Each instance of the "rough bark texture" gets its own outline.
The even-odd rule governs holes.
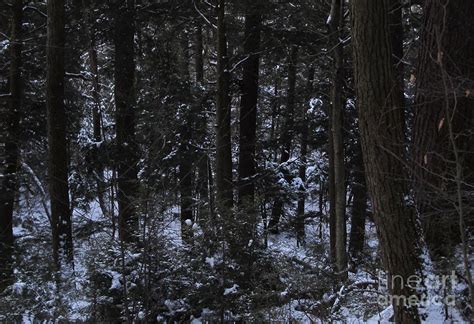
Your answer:
[[[334,180],[335,198],[334,202],[335,220],[335,241],[336,269],[344,279],[347,275],[346,230],[345,217],[346,197],[344,161],[343,132],[343,112],[344,108],[343,93],[344,78],[343,63],[343,45],[340,40],[341,38],[341,30],[343,26],[343,8],[341,0],[332,0],[331,17],[329,28],[331,35],[333,51],[334,69],[333,82],[331,92],[331,99],[332,103],[331,110],[331,128],[334,158],[330,160],[334,163],[328,167],[334,168]]]
[[[414,171],[413,175],[417,206],[420,213],[426,242],[434,257],[450,255],[453,245],[460,242],[458,213],[453,203],[456,199],[455,168],[453,148],[449,141],[448,124],[451,123],[456,140],[456,145],[460,151],[463,176],[465,182],[463,199],[468,203],[473,199],[467,197],[472,190],[467,184],[472,182],[474,175],[474,155],[472,151],[474,120],[473,108],[474,50],[474,26],[470,20],[474,9],[474,1],[452,1],[426,0],[425,5],[424,29],[417,76],[417,92],[413,139]],[[471,227],[474,217],[465,217]],[[448,111],[452,118],[447,117]],[[447,81],[444,85],[443,79]]]
[[[22,88],[21,63],[22,47],[21,43],[22,31],[22,9],[23,5],[22,0],[15,0],[12,5],[11,35],[10,36],[11,43],[10,50],[10,100],[8,104],[8,110],[5,117],[5,157],[3,163],[4,167],[0,190],[0,292],[5,288],[12,272],[11,265],[12,250],[14,241],[13,232],[13,214],[15,202],[15,194],[17,186],[17,177],[19,153],[19,140]]]
[[[225,8],[225,0],[219,0],[218,4],[217,43],[217,108],[216,163],[216,178],[217,200],[217,207],[220,215],[223,216],[230,213],[233,205],[232,165],[231,144],[231,112],[229,90],[229,76],[226,37]]]
[[[132,242],[138,240],[138,217],[136,209],[136,205],[138,196],[137,163],[137,147],[135,139],[134,78],[135,69],[134,56],[134,5],[132,0],[121,0],[116,4],[115,31],[114,37],[115,49],[115,90],[116,120],[117,164],[118,190],[117,194],[119,217],[119,232],[121,240],[125,242]]]
[[[391,58],[392,54],[388,18],[388,1],[354,0],[352,4],[352,38],[354,50],[355,81],[357,92],[362,147],[368,188],[372,203],[377,231],[382,251],[383,262],[390,276],[399,275],[406,280],[410,275],[414,275],[419,267],[417,244],[414,221],[410,212],[405,206],[404,185],[399,177],[403,174],[403,135],[403,123],[397,110],[397,96],[393,94],[394,81]],[[405,307],[403,303],[393,303],[396,323],[419,323],[418,309]],[[394,285],[389,287],[392,295],[402,295],[408,297],[415,294],[408,286],[400,284],[399,279]]]
[[[280,164],[284,164],[289,160],[290,156],[294,126],[295,95],[296,79],[296,67],[298,52],[298,46],[292,44],[290,51],[290,55],[288,65],[288,81],[287,104],[285,114],[285,122],[282,131],[281,139],[282,151],[280,159]],[[283,212],[284,203],[281,197],[276,197],[273,205],[271,217],[269,224],[269,231],[276,234],[279,232],[278,226]],[[283,167],[283,172],[287,181],[290,182],[291,180],[287,170]]]
[[[49,0],[47,4],[47,92],[48,148],[48,167],[49,189],[51,204],[51,219],[54,261],[58,267],[64,257],[67,262],[72,262],[73,256],[73,250],[68,178],[68,164],[66,130],[66,117],[64,99],[64,80],[65,72],[64,68],[65,26],[64,17],[65,13],[64,2],[60,0]]]
[[[239,185],[238,189],[239,199],[239,204],[242,210],[239,219],[241,223],[242,237],[242,244],[248,245],[249,240],[253,238],[253,233],[255,230],[257,213],[255,207],[255,183],[256,169],[255,152],[256,140],[257,118],[258,85],[259,73],[259,56],[260,34],[261,17],[258,6],[256,4],[248,6],[246,15],[245,16],[244,53],[247,57],[243,64],[243,76],[241,88],[242,93],[241,98],[240,112],[239,163],[238,167]]]

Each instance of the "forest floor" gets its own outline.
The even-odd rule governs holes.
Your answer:
[[[83,321],[90,319],[91,309],[96,309],[101,302],[114,300],[110,292],[122,292],[124,279],[120,271],[120,262],[128,263],[139,258],[141,253],[122,253],[116,238],[112,240],[111,222],[102,215],[97,204],[90,204],[84,212],[77,207],[74,214],[75,256],[74,269],[63,269],[61,276],[66,280],[59,296],[51,272],[50,251],[50,227],[41,198],[33,199],[26,199],[18,211],[14,232],[16,239],[17,256],[14,273],[15,281],[12,287],[12,292],[4,302],[0,302],[0,321],[14,314],[22,317],[24,323],[32,323],[36,320],[64,319],[70,321]],[[327,262],[328,240],[329,235],[326,223],[321,228],[318,219],[312,219],[306,226],[306,245],[298,248],[295,236],[289,231],[282,230],[281,235],[268,235],[266,254],[276,265],[279,277],[284,286],[278,290],[282,302],[258,311],[265,321],[274,322],[323,323],[321,319],[342,320],[348,323],[387,323],[392,315],[391,307],[380,306],[380,297],[387,293],[383,280],[384,274],[379,270],[378,247],[374,225],[369,221],[366,228],[367,237],[364,260],[356,267],[350,264],[349,280],[335,292],[327,276],[332,272]],[[456,300],[453,306],[433,305],[422,308],[425,323],[464,322],[461,313],[464,308],[466,285],[458,280],[450,290]],[[187,264],[179,260],[183,247],[180,237],[180,224],[176,207],[166,210],[156,227],[169,252],[164,258],[171,262]],[[163,310],[162,320],[178,312],[180,300],[167,299],[162,303],[168,308]],[[143,302],[129,305],[138,320],[145,316]],[[193,323],[205,322],[207,314],[213,312],[208,308],[203,308],[202,313],[191,318]],[[448,293],[440,292],[440,288],[428,285],[429,299]],[[219,262],[215,256],[205,256],[205,267],[212,268]],[[426,257],[426,274],[434,278],[437,273]],[[103,277],[96,282],[91,275],[91,269],[99,269]],[[225,288],[224,294],[238,294],[238,285]],[[181,279],[191,281],[193,287],[201,285],[199,276],[194,280],[192,276]],[[452,265],[459,274],[463,273],[461,261]],[[129,278],[134,275],[138,276],[145,270],[139,267],[136,273],[129,274]],[[93,291],[103,291],[102,295]]]

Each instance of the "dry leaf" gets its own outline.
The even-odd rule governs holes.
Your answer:
[[[426,154],[425,153],[423,160],[424,160],[424,164],[427,165],[428,163],[428,158]]]
[[[469,97],[471,94],[471,93],[470,89],[466,89],[465,92],[465,97]]]
[[[444,124],[445,118],[443,117],[440,121],[438,125],[438,131],[440,131]]]
[[[414,83],[416,80],[416,78],[414,74],[411,74],[410,77],[409,81],[412,83]]]

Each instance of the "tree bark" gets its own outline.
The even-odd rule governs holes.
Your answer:
[[[351,228],[349,244],[349,250],[352,257],[355,258],[363,251],[365,236],[365,225],[367,209],[367,192],[362,153],[362,149],[359,144],[357,146],[354,161],[355,168],[354,173],[354,181],[352,185],[353,202],[351,220]]]
[[[98,68],[98,61],[96,45],[95,28],[95,21],[93,15],[93,4],[88,0],[83,0],[84,13],[87,36],[89,40],[88,57],[89,55],[89,68],[92,75],[92,91],[93,103],[92,112],[93,140],[98,144],[102,142],[102,120],[100,96],[100,88]],[[109,216],[108,208],[107,208],[104,196],[107,189],[106,189],[104,181],[104,167],[99,157],[99,147],[94,146],[92,154],[94,178],[96,179],[97,194],[99,205],[104,216]]]
[[[374,212],[374,219],[382,251],[383,262],[390,276],[400,276],[406,284],[408,277],[416,274],[420,266],[418,256],[416,230],[412,215],[405,204],[404,188],[403,170],[403,146],[404,140],[403,123],[397,110],[400,104],[397,100],[398,96],[393,93],[394,81],[392,65],[392,48],[390,38],[388,12],[388,1],[354,0],[352,4],[352,37],[354,52],[355,80],[359,111],[359,123],[367,182]],[[420,323],[417,307],[408,307],[393,300],[394,318],[397,323]],[[389,285],[391,295],[408,297],[417,293],[396,279],[395,285]]]
[[[192,188],[193,180],[193,163],[194,155],[190,145],[193,135],[193,126],[192,124],[193,112],[190,93],[190,77],[188,60],[189,54],[189,47],[187,34],[183,33],[181,42],[182,58],[182,65],[180,70],[183,80],[184,90],[183,88],[184,105],[181,107],[185,110],[180,112],[182,116],[180,133],[181,141],[179,148],[179,184],[180,196],[181,218],[181,233],[183,241],[187,243],[191,243],[192,237],[192,230],[188,222],[193,220],[193,192]]]
[[[21,70],[22,62],[22,36],[23,4],[23,0],[15,0],[12,5],[12,9],[10,57],[10,75],[9,79],[10,87],[10,100],[8,104],[8,111],[5,117],[6,121],[5,133],[5,151],[4,170],[0,190],[0,293],[8,285],[12,270],[11,265],[14,239],[13,232],[13,216],[15,201],[15,196],[17,185],[17,178],[19,154],[19,143],[20,119],[22,100],[22,90],[23,86]]]
[[[115,87],[116,123],[117,164],[118,190],[117,196],[119,219],[119,232],[121,240],[126,243],[138,241],[138,218],[136,206],[138,196],[137,161],[137,147],[135,139],[135,119],[134,76],[135,72],[134,53],[134,5],[132,0],[120,0],[116,5],[114,38],[115,48]]]
[[[341,30],[343,27],[343,6],[341,0],[333,0],[332,4],[329,28],[331,34],[333,51],[334,69],[333,83],[331,91],[331,99],[332,103],[331,110],[331,128],[334,158],[332,159],[333,165],[331,166],[334,170],[334,182],[335,198],[334,202],[335,220],[335,229],[334,233],[336,237],[335,242],[336,268],[343,280],[347,277],[346,229],[345,218],[346,191],[345,182],[343,135],[343,113],[344,109],[343,92],[344,79],[343,62],[343,45],[340,40],[342,35]]]
[[[203,144],[203,148],[199,151],[198,164],[198,172],[197,191],[199,195],[199,202],[197,212],[197,218],[203,226],[204,219],[204,215],[209,215],[213,214],[205,209],[210,207],[209,171],[208,160],[209,160],[208,153],[204,146],[207,133],[207,119],[205,109],[205,105],[200,105],[199,110],[198,123],[197,128],[199,133],[200,143],[198,144]],[[196,88],[198,92],[198,96],[202,96],[202,92],[204,79],[204,64],[203,41],[202,27],[200,23],[198,23],[195,32],[195,47],[194,51],[195,59],[196,83]]]
[[[294,130],[294,120],[295,98],[296,74],[296,65],[298,53],[298,46],[292,44],[290,51],[290,55],[288,65],[288,82],[287,105],[285,115],[285,123],[282,132],[281,139],[282,151],[280,159],[280,164],[284,164],[289,160],[290,156],[292,141]],[[272,210],[271,218],[269,224],[269,229],[271,233],[276,234],[279,232],[278,226],[282,215],[284,205],[282,197],[277,196],[275,199]],[[291,181],[290,177],[287,171],[283,168],[283,172],[287,181]]]
[[[64,2],[59,0],[48,0],[47,7],[47,88],[48,142],[48,160],[49,188],[51,204],[51,219],[54,261],[59,269],[63,259],[69,263],[73,261],[73,250],[71,216],[69,196],[67,144],[66,133],[66,123],[67,123],[64,100],[64,78],[65,74],[64,65],[65,57],[64,53],[65,41],[65,11]]]
[[[470,19],[470,13],[474,6],[473,1],[450,1],[446,4],[437,0],[426,0],[425,7],[424,29],[417,76],[417,90],[413,137],[413,153],[414,157],[413,176],[417,206],[420,213],[426,242],[433,257],[448,256],[452,253],[452,247],[460,242],[458,212],[453,206],[455,199],[455,186],[453,180],[456,173],[452,146],[449,140],[448,126],[451,122],[456,139],[456,146],[460,148],[462,168],[466,185],[464,193],[473,192],[467,184],[472,182],[474,175],[474,154],[472,150],[472,130],[474,126],[472,107],[472,81],[474,77],[474,41],[473,37],[474,27]],[[447,90],[442,80],[444,76],[448,79]],[[452,118],[448,120],[446,106]],[[462,197],[468,202],[472,198]],[[468,216],[465,220],[474,219]]]
[[[238,190],[239,198],[239,205],[242,210],[241,216],[239,218],[242,224],[242,242],[245,246],[252,239],[256,224],[255,194],[256,168],[255,153],[256,141],[257,119],[258,84],[259,78],[259,58],[261,16],[257,4],[253,4],[248,6],[245,18],[245,26],[243,50],[246,58],[243,64],[243,76],[241,90],[242,91],[241,98],[240,115],[239,160],[238,170],[239,182]]]
[[[221,217],[231,214],[233,203],[232,166],[231,143],[231,112],[229,90],[230,77],[228,63],[226,33],[225,10],[225,0],[218,0],[218,7],[217,38],[217,114],[216,157],[216,175],[217,205],[218,211]]]

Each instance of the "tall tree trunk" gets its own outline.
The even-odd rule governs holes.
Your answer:
[[[189,45],[186,32],[182,34],[181,48],[182,52],[180,72],[184,80],[183,85],[184,85],[183,94],[185,101],[183,107],[185,111],[181,111],[182,117],[180,131],[181,142],[179,146],[179,187],[180,193],[181,223],[181,234],[184,242],[191,243],[192,235],[192,231],[188,222],[193,220],[193,192],[192,188],[193,180],[193,162],[194,155],[190,146],[193,137],[192,124],[193,113],[195,109],[191,109],[190,78],[188,59],[189,55]]]
[[[465,0],[444,2],[437,0],[426,0],[423,39],[417,77],[417,94],[413,137],[414,159],[414,176],[416,201],[421,217],[427,244],[433,257],[451,256],[455,244],[462,243],[463,260],[471,298],[471,304],[474,309],[474,290],[469,260],[469,228],[474,231],[474,219],[472,211],[472,184],[474,180],[474,153],[472,149],[474,138],[472,131],[474,127],[472,84],[474,77],[474,27],[470,19],[470,14],[474,8],[474,2]]]
[[[354,161],[354,182],[352,183],[353,205],[352,204],[351,226],[349,246],[349,250],[353,258],[356,258],[363,251],[365,236],[365,226],[367,207],[367,192],[362,153],[362,149],[359,144],[357,146]]]
[[[415,275],[420,266],[418,256],[416,230],[412,215],[405,204],[404,192],[403,171],[403,146],[404,140],[403,123],[397,110],[400,104],[397,100],[398,96],[392,92],[394,81],[392,65],[392,50],[390,38],[388,12],[388,1],[352,0],[352,37],[354,53],[355,80],[359,111],[359,122],[367,183],[374,211],[374,219],[382,251],[383,262],[390,276],[400,276],[405,284],[408,276]],[[419,323],[418,308],[406,306],[393,299],[394,315],[396,323]],[[393,285],[389,285],[391,295],[408,297],[417,294],[407,285],[403,285],[399,280],[395,280]]]
[[[254,198],[255,194],[255,186],[256,166],[255,155],[257,120],[258,83],[259,75],[259,58],[261,14],[259,12],[260,9],[256,3],[249,5],[245,17],[244,50],[244,54],[247,58],[243,64],[242,94],[241,96],[240,117],[239,160],[238,170],[239,182],[238,192],[239,196],[239,205],[243,212],[239,217],[242,224],[242,242],[245,247],[252,238],[255,229],[257,212],[256,211]]]
[[[94,7],[89,0],[83,0],[84,14],[87,33],[89,40],[88,57],[89,55],[89,69],[93,76],[92,83],[92,92],[93,102],[92,115],[93,137],[94,142],[98,143],[102,142],[102,120],[100,96],[100,87],[98,69],[98,61],[96,45],[95,28],[95,21],[93,15],[93,9]],[[104,179],[104,168],[99,158],[98,153],[99,148],[94,145],[93,152],[93,170],[97,188],[97,194],[99,205],[104,216],[109,216],[109,214],[104,197],[106,190]]]
[[[341,41],[341,30],[343,27],[343,9],[342,0],[333,0],[330,17],[329,28],[332,37],[333,57],[335,66],[331,94],[331,99],[332,103],[331,110],[331,130],[334,156],[332,160],[333,164],[331,167],[334,169],[334,182],[335,198],[334,202],[335,220],[335,233],[336,267],[341,276],[344,280],[347,276],[346,229],[345,211],[346,197],[344,161],[343,132],[343,112],[344,108],[343,91],[344,80],[343,61],[343,45]]]
[[[17,178],[19,154],[19,147],[20,115],[22,100],[22,77],[21,73],[22,57],[22,34],[23,4],[23,0],[15,0],[12,5],[12,9],[10,57],[10,99],[8,109],[6,116],[5,139],[5,151],[4,170],[0,190],[0,293],[8,285],[11,273],[12,273],[11,262],[14,239],[13,234],[13,216],[15,195],[17,186]]]
[[[63,258],[68,262],[72,262],[73,258],[72,227],[69,195],[66,126],[67,121],[64,100],[64,79],[65,73],[64,64],[65,58],[64,54],[65,40],[65,11],[64,2],[60,0],[48,0],[47,9],[47,84],[48,140],[48,165],[49,187],[51,203],[51,219],[53,246],[53,256],[56,264],[59,268]]]
[[[201,105],[199,108],[197,130],[199,133],[200,144],[203,144],[203,147],[199,153],[198,162],[198,171],[197,192],[199,195],[199,201],[197,213],[197,218],[200,222],[204,221],[204,215],[209,214],[206,210],[209,206],[210,202],[209,178],[208,153],[204,146],[207,133],[207,120],[205,111],[205,105]],[[195,32],[195,48],[194,52],[195,60],[196,82],[196,88],[199,96],[202,96],[202,92],[204,79],[204,64],[203,41],[202,27],[200,23],[197,24]]]
[[[231,143],[231,112],[229,90],[230,76],[228,66],[227,46],[226,35],[225,8],[225,0],[218,0],[218,7],[217,40],[217,115],[216,158],[216,172],[217,206],[220,216],[230,215],[233,203],[232,166]]]
[[[280,164],[284,164],[289,160],[290,156],[292,141],[294,130],[294,120],[295,98],[296,76],[296,67],[298,52],[298,46],[292,44],[290,51],[290,55],[288,65],[288,82],[287,105],[285,115],[286,115],[285,122],[282,132],[281,139],[282,151],[280,160]],[[278,227],[283,211],[284,204],[282,197],[277,196],[275,199],[269,224],[269,229],[271,233],[277,234],[279,231]],[[283,173],[285,173],[285,177],[288,182],[291,181],[290,177],[287,171],[283,168]]]
[[[336,263],[336,203],[335,173],[334,167],[334,145],[332,129],[332,119],[330,114],[329,123],[328,146],[328,158],[329,162],[328,175],[329,217],[329,225],[330,247],[330,256],[331,262]],[[331,114],[331,111],[328,113]]]
[[[426,0],[425,5],[424,31],[417,76],[417,94],[413,138],[414,160],[414,178],[416,199],[424,230],[425,240],[434,257],[450,255],[453,245],[460,242],[458,212],[453,208],[454,192],[454,182],[445,179],[454,179],[455,171],[453,148],[449,141],[448,123],[452,123],[454,133],[457,139],[455,144],[461,149],[462,165],[466,185],[472,182],[474,174],[472,146],[472,130],[474,126],[472,107],[472,81],[474,77],[474,28],[469,14],[474,7],[473,1],[451,1],[446,4],[437,0]],[[442,77],[446,75],[449,80],[447,90]],[[452,120],[447,119],[446,106],[448,106]],[[473,192],[466,187],[465,192]],[[472,199],[465,197],[467,201]]]
[[[135,72],[134,53],[134,5],[133,0],[121,0],[116,4],[115,31],[114,37],[115,49],[115,86],[116,126],[117,162],[118,191],[117,195],[119,218],[119,231],[120,237],[123,242],[133,242],[138,240],[138,217],[136,209],[138,185],[137,173],[138,173],[136,150],[137,152],[137,147],[135,139],[135,119],[134,76]]]
[[[303,245],[305,236],[305,206],[306,190],[305,186],[306,178],[306,169],[308,145],[308,119],[306,111],[308,107],[306,104],[302,105],[301,118],[301,134],[300,157],[299,177],[300,177],[303,186],[299,188],[301,196],[298,200],[297,209],[297,213],[295,227],[298,245]],[[306,102],[308,102],[311,98],[313,87],[314,74],[315,72],[314,66],[311,66],[308,71],[307,98]]]

